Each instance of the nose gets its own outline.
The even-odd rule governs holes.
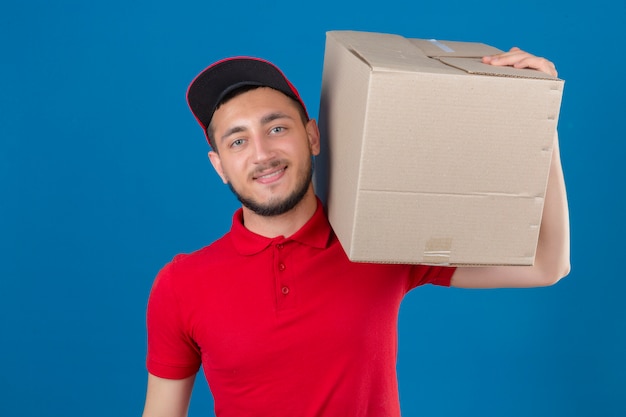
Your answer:
[[[256,163],[262,163],[268,160],[272,159],[273,155],[271,140],[267,138],[257,134],[253,141],[253,148],[254,154],[253,158]]]

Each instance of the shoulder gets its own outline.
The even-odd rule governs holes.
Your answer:
[[[208,262],[212,260],[217,259],[231,251],[232,247],[230,240],[230,232],[208,245],[189,253],[180,253],[173,257],[171,263],[181,267],[188,267]]]
[[[206,272],[215,270],[218,264],[230,257],[234,250],[232,243],[231,244],[228,232],[225,235],[208,245],[192,252],[176,254],[171,260],[164,265],[157,276],[157,281],[161,280],[180,281],[182,280],[187,281],[195,279],[198,276],[207,276]]]

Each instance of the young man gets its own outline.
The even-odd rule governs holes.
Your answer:
[[[397,320],[401,300],[409,290],[424,284],[465,287],[525,287],[551,285],[569,272],[569,232],[567,200],[556,138],[535,265],[531,267],[444,268],[419,265],[392,265],[353,263],[348,260],[329,225],[322,206],[312,187],[312,157],[320,153],[320,138],[316,122],[309,117],[297,91],[273,64],[254,58],[232,58],[215,63],[202,72],[190,85],[187,101],[211,144],[209,157],[214,169],[243,204],[234,215],[231,231],[211,245],[189,255],[178,255],[161,270],[155,281],[148,304],[148,385],[144,417],[186,417],[195,375],[202,365],[213,395],[216,416],[398,416],[400,412],[396,374]],[[553,63],[515,48],[504,54],[483,58],[486,64],[533,68],[556,75]]]

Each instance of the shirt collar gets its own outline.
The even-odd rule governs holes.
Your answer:
[[[322,249],[327,247],[332,230],[329,223],[323,206],[319,198],[317,198],[317,207],[312,217],[295,233],[289,237],[280,236],[273,238],[269,238],[253,233],[244,226],[243,221],[243,210],[240,208],[234,213],[230,235],[236,250],[243,255],[253,255],[265,249],[271,244],[280,241],[296,241],[302,244]]]

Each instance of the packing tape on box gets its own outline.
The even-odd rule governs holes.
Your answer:
[[[430,42],[445,52],[449,53],[453,53],[455,51],[454,50],[441,42],[435,39],[429,39],[428,41]]]
[[[452,244],[452,238],[432,238],[426,242],[425,246],[423,259],[425,263],[439,264],[443,264],[447,265],[450,264],[450,260]]]

